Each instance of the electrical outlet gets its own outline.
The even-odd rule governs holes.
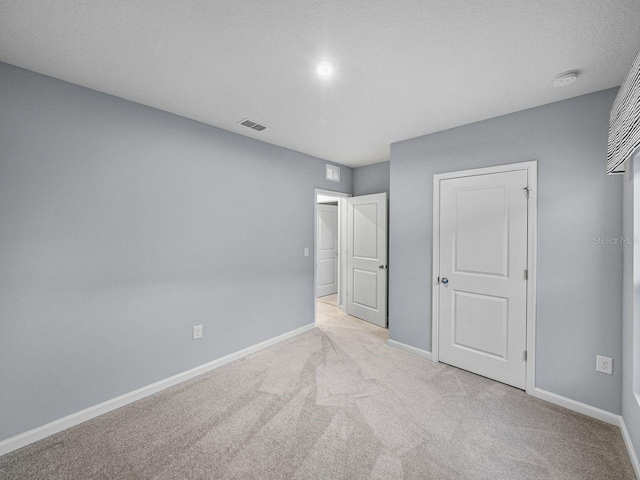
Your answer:
[[[613,358],[597,355],[596,360],[596,371],[607,374],[612,375],[613,365]]]
[[[309,249],[310,248],[306,247],[304,249],[304,256],[307,257],[309,256]]]
[[[201,338],[203,335],[203,329],[202,325],[198,325],[193,327],[193,339],[195,340]]]

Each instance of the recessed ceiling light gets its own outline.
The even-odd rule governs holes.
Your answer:
[[[326,61],[322,61],[317,64],[315,68],[318,75],[325,77],[328,77],[334,74],[335,70],[335,67],[333,63]]]
[[[569,71],[571,72],[566,72],[561,74],[557,76],[553,79],[552,84],[555,87],[563,87],[569,85],[573,83],[577,80],[578,76],[578,72],[574,71]]]

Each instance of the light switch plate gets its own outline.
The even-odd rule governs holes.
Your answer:
[[[304,249],[304,256],[307,257],[309,256],[309,249],[310,248],[306,247]]]
[[[193,327],[193,340],[201,338],[203,335],[203,329],[202,325],[198,325]]]

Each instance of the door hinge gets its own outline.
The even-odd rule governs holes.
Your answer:
[[[526,349],[523,353],[523,357],[525,362],[527,361],[527,357],[528,357]]]
[[[525,187],[523,190],[525,191],[526,197],[528,200],[530,196],[530,191],[529,187]]]
[[[525,269],[524,272],[524,279],[527,280],[528,280],[528,269]]]

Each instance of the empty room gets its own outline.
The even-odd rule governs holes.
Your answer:
[[[0,479],[233,479],[640,480],[640,4],[638,0],[354,1],[161,1],[0,0]]]

